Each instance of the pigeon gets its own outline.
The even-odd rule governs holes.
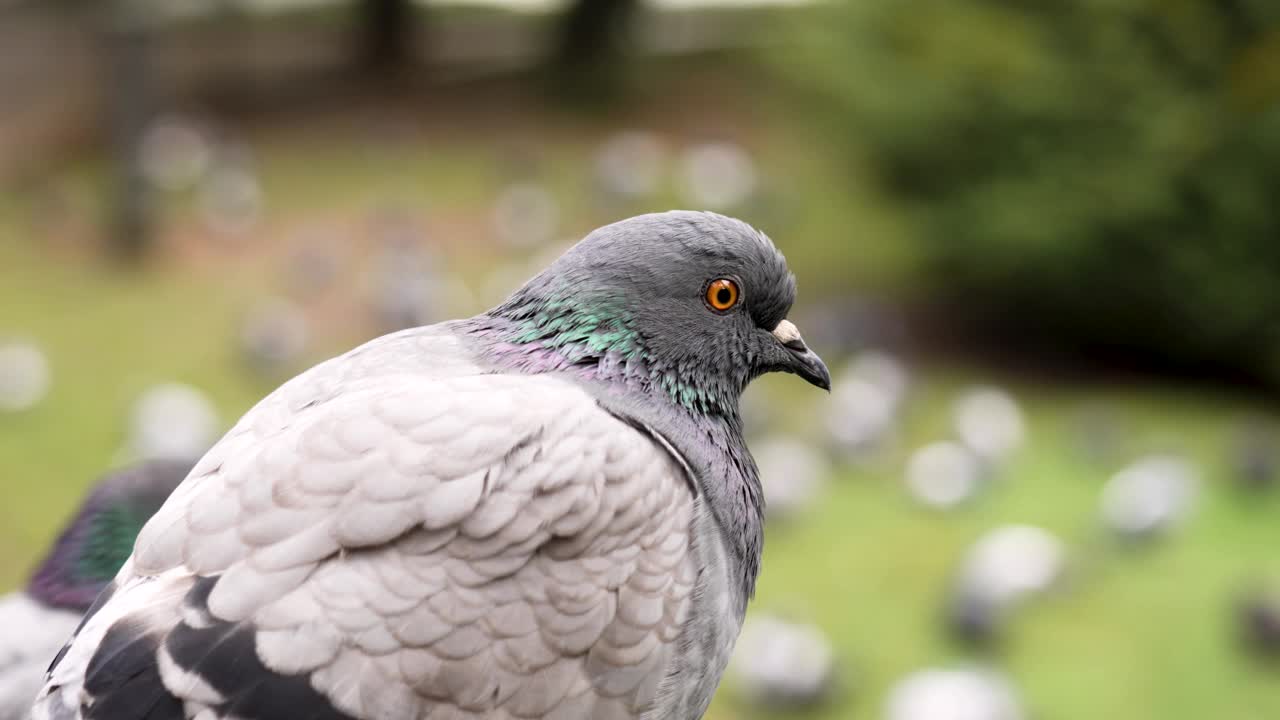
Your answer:
[[[1275,592],[1270,588],[1255,588],[1239,598],[1236,608],[1236,622],[1243,646],[1261,659],[1280,662],[1280,593]]]
[[[1195,466],[1183,458],[1173,455],[1149,455],[1135,461],[1114,475],[1103,488],[1101,503],[1102,518],[1106,526],[1120,538],[1132,541],[1149,540],[1169,532],[1185,521],[1192,511],[1199,483],[1199,474]]]
[[[1241,490],[1251,492],[1260,492],[1276,486],[1277,466],[1280,462],[1280,452],[1274,440],[1274,434],[1269,427],[1257,419],[1237,428],[1234,432],[1230,456],[1236,483]]]
[[[194,461],[154,460],[107,474],[100,479],[33,575],[26,589],[0,596],[0,622],[6,629],[0,636],[0,720],[24,720],[41,685],[43,672],[99,593],[105,587],[129,555],[136,534],[190,470]]]
[[[217,411],[208,395],[198,388],[179,382],[165,382],[150,386],[141,393],[131,409],[128,450],[132,457],[145,458],[179,458],[198,457],[206,451],[217,438],[221,427]]]
[[[803,514],[806,509],[813,507],[820,498],[829,473],[829,468],[824,456],[811,446],[798,439],[784,436],[775,436],[766,439],[759,444],[754,454],[761,479],[768,519],[792,519]]]
[[[908,459],[906,470],[906,484],[913,497],[922,504],[935,509],[953,509],[972,499],[981,487],[985,478],[981,459],[966,446],[958,443],[944,441],[928,444],[914,451]]]
[[[550,242],[556,233],[560,211],[555,197],[547,186],[533,181],[516,182],[503,189],[495,201],[492,211],[492,223],[496,236],[506,247],[514,249],[540,247]]]
[[[1053,589],[1065,576],[1067,555],[1063,542],[1051,533],[1039,527],[1022,525],[1005,525],[985,533],[967,552],[947,597],[946,618],[948,629],[956,639],[973,646],[982,646],[998,641],[1005,622],[1016,607]]]
[[[16,412],[29,410],[37,406],[47,395],[51,382],[51,373],[48,360],[43,350],[33,342],[25,340],[13,340],[0,343],[0,412]]]
[[[836,663],[835,652],[830,641],[818,626],[792,622],[769,615],[753,615],[745,621],[737,648],[729,667],[729,671],[742,695],[751,702],[776,709],[800,709],[814,706],[829,698],[835,685]]]
[[[893,356],[879,351],[868,351],[859,355],[838,375],[832,391],[825,418],[829,435],[840,454],[855,458],[864,458],[883,447],[893,431],[904,402],[909,382],[907,371]]]
[[[1021,410],[1013,396],[1003,389],[992,386],[982,386],[968,390],[958,398],[953,408],[953,422],[957,437],[987,464],[998,464],[1020,447],[1023,443],[1025,435],[1025,424]]]
[[[240,328],[240,345],[241,355],[249,367],[266,377],[276,375],[278,380],[281,371],[295,364],[307,349],[309,329],[306,311],[299,305],[285,298],[270,298],[260,302],[247,313]]]
[[[652,195],[660,186],[666,163],[666,149],[661,138],[652,132],[637,130],[630,130],[614,134],[603,143],[595,155],[595,176],[597,187],[616,199],[632,199]]]
[[[725,208],[743,205],[757,190],[757,176],[754,161],[744,147],[729,141],[699,143],[681,154],[680,184],[683,194],[709,207]]]
[[[1027,716],[1010,681],[997,671],[982,667],[962,667],[958,668],[935,668],[916,671],[899,681],[890,691],[883,716],[887,720],[1021,720]]]
[[[162,117],[151,123],[144,132],[139,153],[139,164],[143,175],[151,186],[171,192],[183,191],[193,186],[202,178],[209,167],[213,153],[205,133],[194,124],[177,117]]]
[[[441,304],[440,289],[442,279],[438,261],[422,247],[424,235],[412,217],[399,214],[390,214],[380,219],[380,247],[371,261],[370,276],[372,288],[371,307],[383,332],[401,330],[427,324],[429,318],[439,319],[435,315]]]
[[[263,216],[264,192],[261,182],[246,148],[234,146],[219,149],[216,158],[210,160],[197,189],[197,201],[205,226],[214,234],[223,238],[234,239],[246,237],[257,225]]]
[[[52,665],[33,709],[34,720],[199,718],[353,720],[430,718],[697,718],[703,715],[724,671],[756,582],[762,550],[763,507],[758,473],[741,433],[737,399],[751,379],[765,372],[789,372],[829,390],[830,372],[787,317],[796,287],[782,255],[766,236],[743,222],[711,213],[674,211],[632,218],[595,230],[496,307],[479,315],[385,335],[290,380],[249,411],[202,459],[140,535],[133,554]]]

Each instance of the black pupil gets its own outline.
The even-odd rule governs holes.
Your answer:
[[[716,294],[717,304],[722,305],[728,305],[731,301],[731,291],[726,287],[722,287],[718,289]]]

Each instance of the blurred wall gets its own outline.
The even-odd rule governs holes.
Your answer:
[[[0,180],[35,171],[56,156],[80,145],[95,125],[104,91],[96,63],[95,35],[87,22],[69,22],[65,13],[25,9],[0,12]]]

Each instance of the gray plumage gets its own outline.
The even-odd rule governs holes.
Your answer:
[[[762,509],[757,471],[740,433],[738,398],[752,377],[785,370],[828,388],[828,371],[785,318],[796,289],[782,257],[766,237],[741,222],[709,213],[674,212],[633,218],[595,231],[497,308],[477,317],[388,335],[309,370],[258,403],[206,456],[139,537],[135,552],[53,667],[35,708],[34,718],[211,719],[698,718],[704,713],[733,647],[760,564]],[[717,311],[713,280],[730,277],[741,292],[736,305]]]

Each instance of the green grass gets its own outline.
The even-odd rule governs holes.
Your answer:
[[[197,283],[158,274],[118,275],[47,262],[6,239],[0,243],[0,335],[32,338],[44,348],[52,365],[53,385],[46,401],[29,412],[0,416],[0,444],[5,502],[0,504],[0,586],[13,586],[29,568],[34,552],[45,544],[96,474],[113,464],[124,443],[127,413],[131,400],[150,383],[172,380],[194,383],[210,393],[228,419],[243,411],[263,391],[233,362],[234,294],[214,283]]]
[[[818,510],[768,531],[764,570],[754,607],[817,622],[833,636],[841,659],[842,691],[835,703],[807,714],[774,715],[735,701],[731,687],[719,694],[712,718],[877,718],[890,683],[912,669],[967,659],[938,633],[941,592],[966,545],[988,528],[1011,522],[1039,524],[1059,534],[1072,547],[1073,573],[1063,591],[1020,614],[1005,650],[994,659],[1015,678],[1037,719],[1260,720],[1280,717],[1280,668],[1263,669],[1246,662],[1235,646],[1228,610],[1242,582],[1261,573],[1280,579],[1280,495],[1245,501],[1235,493],[1226,462],[1231,429],[1243,417],[1267,410],[1247,397],[1173,386],[1010,380],[1028,414],[1030,441],[980,503],[952,513],[925,512],[909,500],[899,478],[908,449],[946,436],[948,405],[959,387],[991,377],[983,370],[937,364],[922,368],[896,445],[870,467],[839,467]],[[78,249],[45,239],[16,200],[0,205],[0,335],[29,335],[47,348],[55,379],[48,400],[30,413],[0,417],[0,588],[16,587],[93,478],[119,458],[129,403],[147,384],[168,380],[190,381],[212,394],[228,424],[272,387],[242,369],[233,352],[238,317],[248,302],[278,284],[282,244],[301,227],[364,223],[371,208],[391,206],[422,210],[456,272],[475,287],[505,252],[491,239],[484,208],[506,174],[501,158],[513,148],[533,152],[542,175],[564,204],[564,234],[569,237],[622,214],[680,204],[670,186],[644,207],[602,208],[593,204],[587,163],[592,145],[610,127],[653,127],[677,145],[724,127],[755,150],[776,201],[762,223],[787,250],[802,281],[801,305],[820,293],[897,285],[910,262],[888,212],[841,184],[848,179],[825,164],[821,144],[763,121],[740,122],[741,101],[704,101],[706,117],[672,120],[661,103],[617,117],[583,119],[521,105],[518,119],[494,118],[481,101],[451,119],[418,112],[394,133],[354,111],[337,113],[349,123],[278,125],[250,132],[268,196],[263,233],[244,245],[219,249],[196,227],[187,198],[166,204],[158,259],[131,273],[104,268]],[[1097,503],[1102,482],[1123,463],[1146,450],[1182,451],[1204,469],[1204,494],[1193,519],[1171,540],[1138,552],[1117,546],[1097,527]],[[766,378],[761,390],[776,400],[790,432],[817,433],[816,406],[823,398],[787,378]],[[1101,463],[1077,450],[1081,414],[1103,407],[1125,432],[1115,456]],[[316,307],[316,360],[357,343],[368,329],[328,313]],[[69,171],[63,181],[76,211],[94,217],[101,172],[91,159]],[[181,250],[199,247],[196,261]]]
[[[843,701],[809,714],[773,715],[720,697],[715,718],[875,718],[894,679],[920,666],[972,661],[942,636],[939,612],[946,584],[965,547],[985,530],[1007,523],[1035,524],[1055,532],[1071,546],[1072,569],[1064,589],[1016,616],[1008,643],[990,659],[1013,676],[1036,718],[1266,718],[1280,715],[1280,668],[1258,668],[1240,653],[1230,611],[1245,582],[1260,576],[1280,577],[1275,518],[1280,511],[1280,496],[1246,499],[1233,485],[1227,455],[1231,430],[1243,415],[1258,410],[1239,400],[1161,388],[1120,389],[1083,386],[1015,385],[1029,415],[1030,441],[977,504],[949,513],[926,511],[910,501],[900,481],[903,450],[944,435],[950,398],[962,382],[981,378],[967,373],[925,372],[898,449],[879,468],[840,470],[814,513],[768,530],[764,568],[754,610],[768,609],[815,622],[831,633],[842,658]],[[1098,526],[1098,490],[1117,466],[1141,451],[1170,449],[1185,453],[1204,471],[1202,500],[1190,521],[1166,542],[1142,548],[1119,545]],[[1116,414],[1135,438],[1107,463],[1089,459],[1079,449],[1078,424],[1082,410],[1101,406]]]

